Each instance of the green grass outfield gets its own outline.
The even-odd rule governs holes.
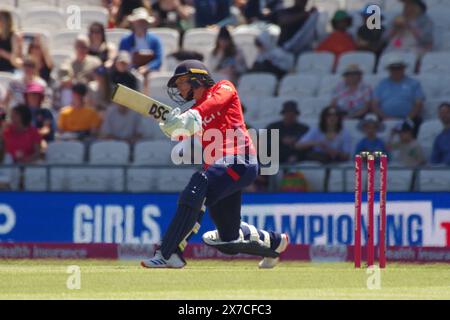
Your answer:
[[[387,269],[381,271],[381,290],[369,290],[366,285],[368,276],[365,269],[355,270],[350,263],[319,263],[285,262],[270,270],[258,270],[256,261],[189,261],[188,266],[180,270],[152,270],[140,268],[138,261],[64,260],[9,260],[0,262],[0,299],[450,299],[450,266],[443,264],[390,264]],[[79,265],[81,272],[81,290],[69,290],[65,285],[70,274],[66,273],[68,265]]]

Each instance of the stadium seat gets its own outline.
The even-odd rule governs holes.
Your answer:
[[[371,5],[373,4],[383,7],[384,3],[384,0],[345,0],[345,6],[346,10],[358,10],[358,11],[362,10],[365,6],[370,4]]]
[[[51,44],[51,33],[43,29],[35,28],[22,28],[19,32],[23,39],[29,39],[33,37],[39,36],[44,43],[45,45],[50,46]]]
[[[415,54],[411,52],[402,52],[404,53],[390,52],[392,53],[387,53],[382,55],[380,58],[377,69],[377,74],[385,76],[388,75],[388,71],[386,69],[387,65],[391,60],[393,56],[400,57],[408,64],[406,71],[407,74],[412,75],[414,72],[417,58]]]
[[[434,26],[434,31],[439,33],[440,32],[450,31],[450,22],[448,21],[448,17],[450,13],[450,8],[448,5],[448,1],[446,6],[440,6],[432,7],[428,6],[427,14],[433,22]]]
[[[443,76],[439,74],[419,74],[412,77],[420,82],[420,83],[426,99],[433,99],[442,95],[443,93],[443,88],[446,87],[446,83],[442,80]]]
[[[124,191],[135,192],[150,192],[155,190],[157,186],[156,178],[158,169],[144,168],[131,168],[133,167],[127,169],[127,189]]]
[[[159,96],[157,97],[164,97],[169,98],[167,92],[167,84],[172,75],[173,74],[167,73],[157,73],[153,74],[153,72],[150,77],[149,84],[149,90],[148,95],[149,95],[153,97]]]
[[[442,123],[438,119],[434,120],[428,120],[423,122],[420,128],[418,135],[418,141],[422,148],[427,159],[429,159],[431,155],[433,145],[436,137],[443,129]]]
[[[173,147],[172,143],[166,140],[161,140],[157,141],[141,141],[136,143],[134,148],[133,159],[133,165],[168,165],[172,164],[171,159],[171,152]]]
[[[430,52],[426,53],[422,59],[421,67],[420,68],[420,73],[423,74],[429,73],[432,74],[450,74],[450,52]]]
[[[68,170],[68,182],[67,187],[68,191],[85,192],[119,192],[124,190],[124,169],[116,169],[96,168],[84,167],[82,168],[72,168]]]
[[[402,2],[398,1],[385,0],[383,3],[384,9],[384,11],[393,12],[401,12],[403,8]]]
[[[1,166],[0,167],[0,183],[9,187],[9,190],[18,190],[19,188],[20,176],[20,169],[18,168],[8,168]]]
[[[331,74],[332,72],[334,61],[334,55],[329,52],[308,52],[300,55],[298,60],[296,69],[297,73],[306,74],[313,74],[322,75]]]
[[[278,95],[280,96],[311,97],[315,97],[319,86],[320,77],[316,75],[291,74],[284,77],[280,82]]]
[[[440,169],[437,168],[433,169],[423,169],[419,171],[418,178],[418,184],[417,186],[419,191],[424,192],[437,192],[442,191],[446,192],[450,191],[450,171],[446,168],[442,168]]]
[[[71,5],[73,5],[75,4],[79,6],[87,6],[102,7],[102,0],[57,0],[60,7],[64,9]]]
[[[189,167],[185,169],[176,168],[157,170],[157,191],[164,192],[180,192],[185,188],[193,174],[197,171]]]
[[[89,157],[89,164],[107,164],[116,165],[114,164],[123,165],[129,163],[130,153],[130,147],[128,143],[121,141],[99,141],[94,143],[90,146]]]
[[[88,30],[89,27],[92,23],[97,22],[101,23],[105,26],[107,26],[108,22],[108,11],[107,9],[103,7],[99,7],[85,6],[86,7],[81,7],[81,26],[80,26],[82,30]],[[74,13],[68,13],[66,17],[68,17]]]
[[[302,119],[319,119],[321,111],[329,105],[330,101],[330,99],[326,97],[304,97],[298,99],[299,103],[299,108],[301,112]]]
[[[66,27],[66,20],[62,11],[58,8],[46,8],[46,9],[35,7],[29,9],[25,11],[21,17],[21,24],[22,28],[35,29],[35,28],[47,31],[49,33],[54,33]]]
[[[308,187],[308,191],[315,192],[320,192],[324,191],[324,184],[326,176],[326,169],[320,168],[314,168],[309,166],[304,168],[297,169],[295,170],[301,172],[304,176],[307,182]]]
[[[166,140],[167,138],[164,134],[160,129],[158,125],[153,121],[146,117],[141,117],[141,119],[139,123],[138,131],[141,135],[143,140],[162,140],[162,139]]]
[[[150,31],[160,38],[163,46],[163,53],[165,57],[179,50],[180,35],[178,31],[173,29],[167,28],[151,28]],[[172,71],[170,64],[167,63],[167,59],[163,59],[163,64],[161,68],[162,71]]]
[[[439,97],[450,97],[450,86],[448,85],[450,82],[450,75],[449,75],[445,74],[447,75],[443,75],[440,77],[435,77],[436,81],[440,87],[439,93]],[[432,96],[435,97],[437,96]]]
[[[277,84],[277,78],[273,74],[269,73],[249,73],[242,76],[239,81],[238,90],[240,95],[261,96],[265,97],[274,96]]]
[[[434,192],[441,191],[446,191],[446,192],[450,191],[450,171],[445,168],[440,169],[434,168],[436,169],[424,169],[419,171],[418,180],[418,191]]]
[[[255,61],[258,54],[258,51],[255,45],[255,39],[259,32],[254,30],[245,31],[241,31],[233,32],[232,36],[235,43],[242,51],[245,57],[247,67],[249,68],[252,67]]]
[[[338,62],[336,73],[340,75],[347,66],[351,64],[357,64],[361,68],[364,73],[369,74],[373,73],[375,65],[376,58],[374,53],[370,52],[358,52],[354,51],[352,52],[348,52],[341,55]]]
[[[2,0],[2,4],[0,6],[3,10],[3,8],[14,9],[16,5],[16,0]]]
[[[81,32],[77,30],[64,30],[62,31],[56,32],[56,33],[52,35],[51,42],[50,41],[52,50],[56,49],[60,49],[63,48],[69,50],[73,50],[76,39]]]
[[[0,85],[2,85],[5,89],[9,88],[9,85],[15,78],[13,73],[5,72],[0,72]]]
[[[47,189],[47,173],[45,168],[37,167],[26,167],[24,171],[24,189],[27,191],[46,191]]]
[[[57,1],[59,0],[17,0],[17,7],[21,10],[26,9],[24,10],[34,7],[56,7],[57,5]]]
[[[127,29],[119,28],[115,28],[111,29],[106,29],[105,32],[107,41],[114,44],[118,49],[122,39],[123,38],[131,33],[131,31]]]
[[[331,97],[337,85],[341,80],[342,82],[342,77],[341,75],[333,74],[329,74],[331,75],[326,75],[322,77],[320,83],[318,91],[318,97]]]
[[[205,59],[214,47],[216,41],[217,35],[217,31],[205,28],[194,28],[186,31],[183,38],[183,49],[188,50],[192,50],[201,53]]]
[[[424,120],[429,120],[438,119],[438,108],[442,102],[450,102],[450,96],[445,97],[441,96],[443,97],[436,98],[426,99],[424,104],[423,115]]]
[[[46,155],[46,162],[50,164],[79,164],[83,163],[85,156],[85,149],[84,145],[80,142],[76,141],[57,141],[49,143],[47,148]]]
[[[256,119],[259,121],[263,121],[267,119],[270,122],[268,123],[276,121],[280,118],[280,111],[281,113],[283,103],[289,100],[293,100],[297,101],[298,99],[292,97],[284,96],[278,97],[266,97],[260,100],[258,104],[258,108],[256,112]]]
[[[56,68],[58,68],[65,63],[67,63],[73,58],[72,53],[68,51],[64,51],[52,50],[50,54],[51,57],[54,64]]]

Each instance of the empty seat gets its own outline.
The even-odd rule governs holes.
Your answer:
[[[172,75],[173,74],[165,73],[156,73],[158,74],[153,74],[150,76],[149,85],[149,90],[148,95],[154,97],[158,96],[159,97],[164,97],[169,98],[168,94],[167,93],[167,84]]]
[[[443,78],[443,76],[438,74],[420,74],[413,76],[413,78],[420,82],[422,88],[424,93],[427,100],[429,99],[433,99],[442,95],[443,89],[443,87],[446,87],[445,83],[442,78]]]
[[[5,72],[0,72],[0,85],[4,87],[5,89],[9,88],[10,83],[15,80],[15,77],[13,73]]]
[[[332,72],[334,61],[334,55],[329,52],[308,52],[300,55],[298,60],[296,69],[298,73],[305,74],[316,74],[318,75],[331,74]]]
[[[88,30],[89,26],[93,23],[95,22],[99,22],[100,23],[106,27],[108,23],[108,11],[107,9],[100,6],[99,7],[87,6],[83,6],[85,7],[81,7],[81,16],[80,14],[81,22],[80,20],[81,24],[80,26],[82,30]],[[67,15],[69,16],[72,14],[70,13]]]
[[[52,61],[56,67],[60,67],[63,64],[67,63],[72,59],[72,55],[70,52],[66,51],[60,51],[52,50],[50,54],[52,59]]]
[[[27,10],[22,16],[21,20],[21,24],[23,28],[36,28],[44,30],[50,33],[56,32],[66,27],[65,23],[66,21],[63,13],[60,9],[56,8],[48,8],[44,9],[35,7]]]
[[[134,148],[133,164],[138,165],[171,165],[171,153],[173,146],[169,141],[165,140],[161,140],[159,141],[143,141],[137,142]]]
[[[240,78],[238,88],[239,94],[242,95],[264,96],[266,97],[274,95],[277,84],[277,78],[273,74],[267,73],[248,73],[250,74],[245,74]]]
[[[84,167],[82,168],[72,168],[68,170],[68,183],[67,187],[68,191],[87,192],[119,192],[124,190],[124,169],[116,169],[96,168]]]
[[[341,55],[338,62],[336,73],[341,74],[346,67],[351,64],[357,64],[361,69],[365,73],[369,74],[373,73],[376,59],[375,54],[371,52],[348,52]]]
[[[84,145],[80,142],[76,141],[57,141],[49,143],[46,153],[46,162],[50,164],[82,164],[85,156],[85,149]]]
[[[450,170],[447,168],[443,168],[441,169],[424,169],[419,171],[418,180],[418,187],[419,191],[433,192],[437,192],[441,191],[446,192],[450,191]]]
[[[425,100],[423,112],[423,117],[425,120],[429,120],[438,119],[438,107],[444,102],[450,101],[450,96],[446,97],[444,97],[427,99]]]
[[[64,9],[71,5],[73,5],[75,4],[79,6],[94,6],[101,7],[102,5],[102,0],[76,0],[76,2],[73,0],[58,0],[58,3],[60,7]]]
[[[172,168],[170,169],[166,169],[158,170],[157,186],[157,190],[161,192],[180,192],[185,188],[193,174],[197,171],[191,168],[182,169],[176,168]]]
[[[319,87],[318,92],[318,97],[330,97],[332,96],[337,85],[341,80],[342,82],[342,77],[341,75],[333,74],[334,75],[329,74],[331,75],[326,75],[321,78]]]
[[[280,83],[279,88],[279,96],[295,96],[299,97],[307,96],[312,97],[316,95],[319,85],[320,80],[319,76],[313,75],[306,75],[299,74],[295,75],[288,75],[283,78]]]
[[[158,36],[161,41],[163,45],[164,50],[164,54],[167,55],[172,53],[178,51],[179,47],[180,36],[178,31],[174,29],[168,28],[151,28],[150,30],[154,35]]]
[[[16,4],[16,0],[2,0],[2,3],[0,7],[3,8],[14,9],[14,8]]]
[[[54,49],[59,49],[64,48],[64,50],[72,50],[74,47],[75,42],[78,35],[82,33],[81,31],[77,30],[63,30],[65,31],[60,31],[52,35],[51,42],[51,48]]]
[[[434,74],[446,74],[450,73],[450,52],[430,52],[425,54],[422,60],[420,71],[421,74],[429,73]]]
[[[17,7],[21,10],[25,9],[29,9],[31,7],[52,7],[52,6],[56,7],[57,3],[57,0],[17,0]]]
[[[307,184],[308,191],[313,192],[319,192],[324,191],[324,187],[326,175],[326,169],[320,168],[314,168],[310,167],[312,168],[301,168],[297,170],[303,174],[306,180]]]
[[[377,69],[377,73],[383,75],[388,75],[388,71],[386,69],[387,65],[392,61],[393,57],[401,57],[401,59],[407,63],[406,72],[406,73],[410,75],[414,73],[415,69],[416,61],[417,58],[415,53],[409,52],[392,52],[384,54],[380,57],[380,58]]]
[[[245,31],[241,31],[233,32],[232,36],[235,43],[242,51],[244,55],[247,66],[249,67],[253,66],[254,63],[258,54],[258,51],[255,45],[255,39],[259,32],[260,31],[251,30]]]
[[[316,97],[303,97],[305,98],[300,98],[298,99],[299,103],[299,108],[301,112],[302,119],[318,119],[320,118],[320,114],[324,108],[328,106],[330,101],[329,98],[320,97],[314,98]]]
[[[89,164],[109,164],[113,165],[116,164],[121,165],[129,163],[130,151],[130,147],[128,143],[121,141],[99,141],[94,143],[90,146],[89,159]]]
[[[270,123],[279,120],[281,109],[282,111],[282,106],[286,101],[291,100],[297,101],[296,98],[284,96],[278,97],[267,97],[259,100],[258,108],[255,113],[256,113],[256,120],[260,121],[268,119]]]
[[[215,44],[217,36],[217,31],[205,28],[194,28],[186,31],[183,38],[183,49],[188,50],[192,50],[203,54],[204,58],[209,54],[213,48]]]
[[[418,135],[418,141],[422,148],[427,159],[429,159],[431,154],[434,141],[437,135],[442,132],[443,128],[442,124],[440,120],[428,120],[424,121],[420,127]]]
[[[47,189],[47,173],[46,168],[38,167],[26,167],[24,171],[24,189],[27,191],[46,191]]]
[[[157,169],[145,168],[129,168],[127,171],[127,191],[132,192],[149,192],[154,191],[157,187],[157,183],[156,179],[157,175]]]
[[[131,31],[127,29],[117,28],[113,28],[115,29],[107,29],[105,30],[106,36],[107,41],[112,43],[118,48],[122,39],[127,36],[131,33]]]

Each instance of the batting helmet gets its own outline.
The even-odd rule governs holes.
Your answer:
[[[201,61],[197,60],[185,60],[176,67],[174,74],[169,80],[167,84],[168,88],[168,95],[176,102],[182,104],[193,99],[193,93],[192,89],[201,87],[202,86],[206,87],[210,87],[214,85],[214,81],[211,77],[209,71],[206,67]],[[176,81],[179,77],[189,75],[188,81],[192,87],[192,88],[187,98],[181,96],[177,88]]]

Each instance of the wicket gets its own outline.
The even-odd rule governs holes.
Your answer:
[[[367,257],[367,263],[368,267],[373,266],[375,258],[374,231],[374,211],[375,189],[375,172],[376,170],[375,159],[379,159],[380,176],[379,205],[379,216],[380,214],[378,243],[379,255],[379,268],[386,268],[386,205],[387,183],[387,155],[380,152],[368,153],[370,152],[363,152],[355,156],[355,220],[354,261],[355,268],[360,268],[362,256],[361,242],[362,226],[361,228],[362,219],[361,215],[362,203],[362,179],[363,161],[367,161],[367,239],[366,243]]]

